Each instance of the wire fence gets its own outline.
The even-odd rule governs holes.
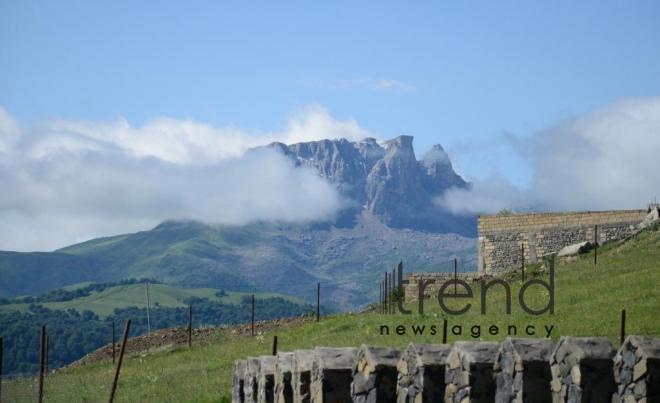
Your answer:
[[[308,279],[296,278],[287,279],[285,287],[276,288],[263,281],[249,283],[230,280],[213,285],[231,298],[232,311],[230,317],[226,316],[226,312],[212,311],[212,306],[191,302],[192,316],[190,323],[190,330],[204,327],[245,324],[286,317],[285,312],[275,310],[268,298],[280,295],[295,295],[294,301],[304,301],[309,309],[296,315],[317,316],[318,320],[343,306],[357,306],[359,310],[372,306],[379,309],[384,290],[381,285],[384,273],[366,273],[346,279],[340,277],[320,282],[313,282]],[[129,337],[134,337],[147,333],[148,326],[154,331],[165,328],[178,327],[187,327],[189,307],[169,302],[162,305],[158,295],[148,306],[146,300],[135,299],[135,292],[131,299],[121,298],[122,292],[146,286],[138,283],[121,285],[112,290],[94,293],[80,301],[68,301],[67,307],[83,311],[95,304],[106,303],[112,305],[132,306],[138,310],[122,315],[111,315],[119,328],[129,318],[135,323]],[[2,401],[34,401],[38,393],[38,379],[33,372],[14,373],[2,376]],[[453,272],[454,268],[459,272],[473,271],[475,266],[470,260],[456,258],[425,267],[425,272]],[[388,269],[389,286],[392,291],[399,283],[398,273]],[[108,318],[108,337],[95,347],[113,344],[110,335],[110,323]],[[65,363],[55,355],[51,360],[51,370]],[[49,343],[59,343],[57,331],[49,336]],[[7,382],[12,382],[12,395],[8,396]],[[38,351],[38,345],[33,342],[28,349]],[[225,319],[213,320],[214,313]],[[34,332],[42,324],[35,321]],[[408,272],[402,266],[402,276]],[[12,342],[5,337],[5,345]],[[192,292],[188,294],[194,298],[196,293]],[[57,324],[48,324],[49,329]],[[177,315],[171,315],[173,308]],[[35,357],[35,353],[26,355]]]

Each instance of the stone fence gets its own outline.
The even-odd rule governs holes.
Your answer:
[[[483,273],[473,272],[450,273],[446,272],[417,272],[405,274],[405,278],[408,282],[404,287],[404,301],[417,301],[419,298],[419,287],[420,281],[424,281],[423,298],[435,297],[438,295],[439,287],[447,281],[455,278],[470,283],[477,281],[487,277]]]
[[[546,213],[497,215],[482,215],[478,217],[478,272],[492,274],[520,267],[523,261],[533,263],[543,256],[556,253],[566,246],[588,241],[602,243],[627,237],[633,233],[637,227],[653,209],[657,213],[657,206],[650,206],[647,210],[592,211],[588,212]]]
[[[486,342],[457,342],[452,345],[411,343],[404,351],[392,348],[363,346],[359,348],[331,348],[319,347],[313,350],[298,350],[276,356],[249,357],[235,362],[233,374],[232,403],[350,403],[354,402],[377,403],[448,403],[517,402],[554,403],[562,402],[625,403],[648,403],[660,401],[660,338],[629,335],[617,353],[608,339],[600,337],[562,337],[556,345],[549,339],[529,339],[507,338],[502,343]]]

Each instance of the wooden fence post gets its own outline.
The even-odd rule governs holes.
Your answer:
[[[447,343],[447,333],[448,323],[447,319],[444,319],[443,322],[443,336],[442,343],[445,344]]]
[[[3,366],[3,339],[4,338],[0,337],[0,403],[2,400],[2,384]]]
[[[316,319],[317,323],[320,319],[320,282],[318,282],[317,285],[317,304]]]
[[[49,338],[48,334],[46,334],[45,345],[45,373],[47,376],[49,365]]]
[[[251,333],[253,337],[255,334],[255,297],[253,293],[252,296],[252,304],[251,323]]]
[[[123,359],[125,353],[128,336],[130,329],[131,321],[129,318],[126,323],[122,339],[120,350],[119,358],[116,365],[109,399],[109,403],[113,402],[115,394],[120,372]]]
[[[44,375],[45,366],[46,334],[46,326],[42,324],[40,334],[40,366],[39,370],[38,391],[38,402],[41,403],[43,402],[43,397]]]
[[[521,268],[522,280],[524,283],[525,279],[525,260],[524,249],[524,245],[525,244],[521,245]]]
[[[623,343],[625,339],[626,310],[625,309],[621,311],[620,333],[620,344],[624,344]]]
[[[150,302],[149,285],[149,281],[145,282],[146,299],[147,311],[147,326],[148,336],[150,336]],[[150,340],[150,338],[147,339]]]
[[[113,366],[115,363],[116,348],[115,335],[115,322],[113,319],[112,324],[112,360]]]
[[[594,265],[597,265],[597,260],[598,242],[598,227],[596,224],[594,227]]]
[[[272,354],[273,356],[277,355],[278,340],[277,335],[275,335],[273,336],[272,349]]]
[[[379,313],[382,314],[383,304],[383,285],[382,280],[379,284]]]
[[[192,306],[193,305],[189,304],[188,315],[188,326],[187,330],[188,336],[188,347],[191,348],[192,344]]]
[[[394,273],[394,270],[396,269],[392,269],[392,274],[389,274],[393,277],[391,277],[392,281],[389,283],[392,284],[392,295],[395,296],[396,296],[396,292],[395,294],[396,288],[396,277]],[[392,314],[393,316],[396,312],[396,301],[394,300],[392,300]]]
[[[387,280],[387,272],[385,272],[385,278],[384,282],[385,288],[384,287],[385,295],[385,304],[384,309],[385,307],[385,313],[389,313],[389,307],[390,299],[389,301],[390,296],[388,295]]]
[[[454,258],[454,293],[456,296],[457,292],[457,258]]]

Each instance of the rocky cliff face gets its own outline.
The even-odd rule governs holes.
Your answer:
[[[413,136],[400,136],[380,144],[374,138],[368,138],[358,142],[351,142],[344,139],[334,140],[325,140],[287,145],[280,143],[273,143],[269,145],[293,160],[296,165],[314,168],[320,175],[336,185],[343,194],[355,202],[356,207],[348,213],[354,215],[365,209],[389,226],[444,232],[454,232],[470,234],[474,231],[474,224],[470,223],[471,218],[453,216],[433,203],[433,199],[452,187],[462,188],[469,185],[453,169],[448,155],[440,145],[435,146],[418,161],[413,148]]]

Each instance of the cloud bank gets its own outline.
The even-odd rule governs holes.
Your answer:
[[[313,170],[295,168],[289,160],[274,151],[265,149],[246,153],[249,148],[276,140],[288,143],[326,138],[344,137],[355,140],[373,135],[351,120],[343,121],[335,119],[322,108],[313,105],[293,115],[284,130],[278,133],[246,132],[235,128],[215,127],[190,120],[156,119],[138,128],[123,120],[106,123],[79,121],[54,121],[23,129],[4,109],[0,108],[0,237],[0,250],[50,250],[94,237],[146,229],[166,219],[193,219],[220,223],[243,224],[257,220],[280,220],[290,222],[304,222],[332,218],[345,204],[336,190]]]
[[[660,194],[660,97],[616,102],[586,115],[564,122],[524,140],[507,134],[503,139],[524,158],[531,160],[532,179],[529,188],[519,188],[502,178],[474,179],[472,188],[468,190],[452,189],[437,201],[457,213],[494,213],[505,208],[516,210],[581,210],[643,208]]]

